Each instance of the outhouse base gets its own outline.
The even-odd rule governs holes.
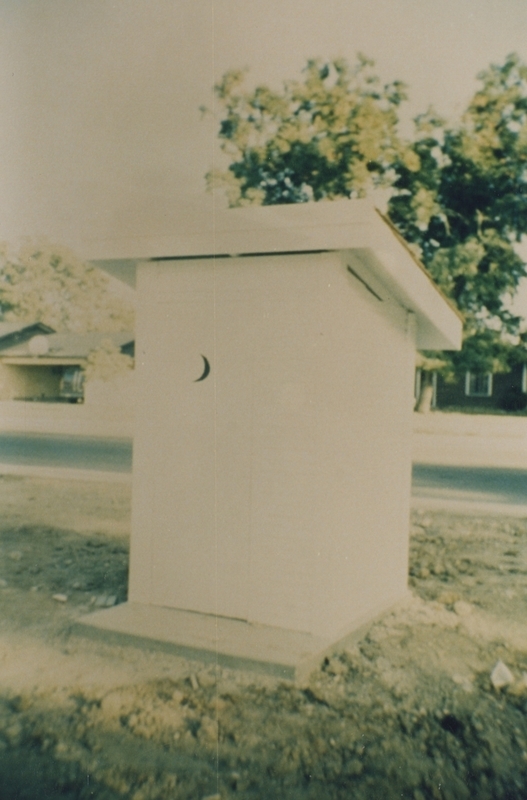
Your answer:
[[[107,641],[163,650],[185,658],[199,660],[232,668],[265,672],[285,679],[301,681],[322,662],[323,658],[340,648],[349,646],[360,639],[375,617],[389,610],[394,605],[380,609],[366,620],[356,621],[352,629],[334,641],[306,633],[251,623],[239,620],[158,606],[127,602],[113,608],[92,613],[75,622],[73,632],[103,638]]]

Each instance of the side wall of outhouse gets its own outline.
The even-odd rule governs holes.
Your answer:
[[[136,332],[137,426],[134,447],[133,527],[131,549],[130,601],[231,617],[336,638],[405,595],[407,584],[411,426],[415,348],[415,319],[370,274],[365,281],[353,267],[353,252],[336,252],[143,262],[138,268],[137,293],[140,299]],[[207,362],[211,373],[198,381]]]

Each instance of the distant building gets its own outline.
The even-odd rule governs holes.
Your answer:
[[[454,407],[499,409],[507,411],[516,411],[525,409],[527,405],[527,364],[517,364],[508,373],[497,373],[487,372],[483,373],[467,371],[464,375],[451,382],[447,381],[437,373],[433,374],[433,391],[432,408],[445,409]],[[415,391],[416,400],[419,396],[421,385],[421,370],[416,370]]]
[[[132,333],[56,333],[50,328],[39,323],[28,325],[0,323],[0,400],[56,401],[83,402],[85,393],[84,371],[90,352],[98,348],[104,341],[111,340],[124,354],[134,356],[134,338]]]
[[[31,324],[16,322],[0,322],[0,350],[26,342],[33,337],[37,335],[42,335],[54,333],[54,329],[40,322],[30,323]]]

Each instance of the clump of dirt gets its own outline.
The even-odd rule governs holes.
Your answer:
[[[75,529],[75,485],[71,482],[71,518],[62,510],[62,530],[43,524],[34,513],[30,525],[12,525],[5,515],[0,530],[0,574],[6,584],[0,590],[0,755],[0,798],[94,798],[101,800],[177,800],[283,798],[293,800],[401,798],[412,800],[525,800],[527,790],[527,520],[460,517],[443,512],[416,512],[413,518],[410,575],[412,598],[371,625],[361,640],[325,660],[303,685],[184,660],[165,654],[92,642],[69,634],[69,624],[88,608],[92,597],[112,595],[124,600],[126,588],[126,540],[106,533],[94,517],[93,531]],[[112,486],[91,484],[94,506],[106,509]],[[17,486],[21,503],[31,490],[31,480]],[[56,593],[67,595],[67,600],[52,600]],[[72,582],[83,580],[83,586],[73,590]],[[498,661],[508,668],[493,672]],[[62,482],[55,496],[65,496]]]
[[[69,530],[56,529],[46,526],[34,525],[0,529],[0,585],[41,593],[58,598],[58,602],[69,602],[75,604],[94,604],[107,605],[125,601],[128,567],[128,546],[126,542],[112,540],[102,534],[82,535]]]
[[[415,512],[412,531],[410,565],[411,586],[425,599],[445,601],[449,607],[462,598],[467,598],[479,608],[522,622],[526,619],[527,577],[527,522],[523,520],[504,519],[497,517],[461,517],[446,513]]]

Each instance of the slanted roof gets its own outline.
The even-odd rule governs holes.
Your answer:
[[[462,320],[425,271],[419,266],[401,238],[367,200],[337,200],[339,201],[273,206],[252,206],[218,211],[209,201],[200,208],[191,207],[174,220],[172,234],[165,236],[145,236],[85,243],[84,256],[115,275],[131,279],[137,261],[164,259],[175,259],[337,251],[349,251],[354,261],[366,275],[370,274],[403,306],[415,314],[417,323],[417,346],[423,349],[460,349]]]
[[[122,350],[131,351],[134,340],[134,333],[127,332],[107,333],[93,332],[91,333],[50,333],[45,336],[48,346],[47,351],[36,354],[31,347],[31,339],[0,350],[0,359],[7,362],[14,363],[54,363],[59,364],[73,361],[82,362],[88,357],[89,353],[101,345],[103,341],[110,340]]]
[[[0,322],[0,339],[4,337],[13,333],[19,332],[23,330],[28,327],[27,323],[11,322]]]
[[[42,334],[48,334],[53,332],[53,328],[39,322],[30,323],[24,322],[2,322],[0,324],[0,349],[11,346],[17,343],[28,339],[35,335]]]

